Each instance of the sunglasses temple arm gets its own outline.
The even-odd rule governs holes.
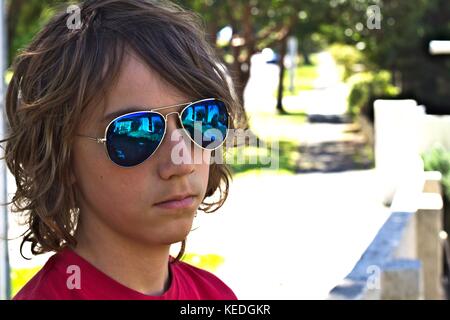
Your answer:
[[[78,136],[87,138],[91,140],[95,141],[100,144],[104,144],[106,141],[106,139],[104,138],[99,138],[83,135],[78,135]]]

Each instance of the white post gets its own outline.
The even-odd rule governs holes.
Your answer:
[[[290,82],[289,89],[292,93],[294,90],[295,75],[296,71],[297,65],[298,45],[298,41],[296,37],[292,36],[291,35],[288,39],[288,44],[287,42],[288,50],[288,55],[290,63],[289,68],[289,74]]]
[[[382,200],[385,205],[390,205],[393,199],[395,193],[399,190],[408,198],[410,192],[416,191],[417,188],[422,188],[423,178],[419,175],[423,170],[423,162],[420,156],[420,148],[419,144],[422,130],[422,123],[425,111],[423,106],[418,106],[415,100],[376,100],[374,104],[375,120],[375,161],[376,169]]]
[[[0,207],[0,299],[10,299],[10,274],[8,250],[8,244],[7,240],[8,236],[8,224],[7,207],[2,205]],[[5,76],[7,61],[6,20],[6,1],[0,0],[0,80],[0,106],[1,110],[0,115],[0,135],[2,139],[5,137],[6,130],[6,126],[4,118],[5,102]],[[7,203],[7,175],[5,161],[0,161],[0,203]],[[1,155],[3,158],[3,149],[0,148],[2,154]]]
[[[434,40],[429,43],[429,51],[431,55],[446,55],[450,54],[450,41],[438,40]]]

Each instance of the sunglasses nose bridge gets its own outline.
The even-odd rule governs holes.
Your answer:
[[[174,112],[167,113],[164,117],[167,122],[168,116],[169,116],[173,114],[179,115],[177,116],[180,117],[180,113],[176,111],[172,111]]]
[[[181,136],[185,136],[186,135],[186,131],[182,125],[181,112],[175,111],[168,113],[165,115],[163,115],[164,120],[165,118],[166,126],[165,132],[162,143],[169,141],[173,141],[168,143],[180,143],[178,134],[181,134]],[[169,121],[168,117],[173,114],[177,115],[177,118],[175,118],[175,126],[171,125],[169,125]],[[174,131],[179,133],[175,133],[175,137],[174,135]],[[184,141],[187,142],[187,140],[182,140]]]
[[[176,125],[181,125],[182,121],[180,112],[176,111],[172,111],[174,112],[167,113],[167,114],[163,116],[166,122],[167,125],[168,121],[168,117],[173,114],[177,115],[177,116],[179,123]]]

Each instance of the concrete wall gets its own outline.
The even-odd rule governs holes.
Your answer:
[[[420,144],[422,133],[422,122],[425,111],[424,107],[417,105],[416,101],[412,100],[378,100],[374,102],[375,122],[375,162],[379,185],[380,195],[383,202],[387,205],[391,204],[394,195],[400,183],[412,178],[414,173],[423,171],[423,164],[420,157]]]
[[[438,146],[450,151],[450,116],[426,115],[424,106],[418,106],[415,100],[377,100],[374,104],[375,121],[374,126],[374,137],[375,163],[379,181],[380,198],[388,206],[391,202],[400,182],[405,181],[405,177],[409,177],[423,166],[420,155]]]
[[[440,186],[440,173],[424,173],[425,180],[422,185],[422,191],[417,194],[410,193],[408,198],[404,193],[398,192],[399,197],[394,196],[391,215],[353,269],[340,285],[336,286],[331,292],[328,299],[443,299],[443,292],[441,282],[443,261],[441,240],[439,236],[442,229],[443,206]]]
[[[450,116],[436,116],[426,115],[424,107],[419,105],[413,100],[376,100],[374,106],[375,116],[374,133],[375,160],[380,196],[380,200],[391,208],[391,215],[348,276],[330,292],[329,299],[443,299],[442,281],[443,267],[443,203],[441,183],[442,178],[440,172],[424,172],[421,154],[435,147],[440,146],[450,151]]]

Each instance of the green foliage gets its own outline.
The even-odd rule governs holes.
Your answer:
[[[424,163],[424,167],[426,171],[439,171],[442,175],[442,183],[444,191],[446,197],[450,202],[450,152],[445,150],[441,147],[437,147],[422,155]]]
[[[400,93],[400,89],[392,85],[392,74],[388,71],[384,70],[377,72],[364,72],[355,74],[348,79],[351,89],[348,99],[349,110],[349,114],[354,117],[360,115],[363,110],[369,110],[370,106],[368,104],[372,99],[377,97],[392,98]]]
[[[367,63],[363,53],[359,50],[354,47],[354,46],[342,44],[334,44],[330,46],[329,51],[335,60],[337,64],[343,68],[343,74],[342,76],[343,80],[347,80],[350,76],[361,70]]]
[[[74,1],[54,0],[10,0],[7,1],[8,15],[8,28],[9,32],[8,36],[9,46],[9,57],[10,63],[19,50],[24,48],[51,18],[55,14],[57,6],[66,3],[72,2]]]
[[[450,59],[446,57],[432,57],[427,50],[429,41],[435,39],[448,39],[450,35],[450,0],[347,0],[345,1],[329,1],[334,4],[334,8],[321,29],[331,43],[336,42],[343,43],[364,48],[362,52],[366,58],[374,67],[369,66],[369,70],[379,69],[392,71],[400,76],[396,79],[401,83],[402,93],[412,98],[417,99],[419,103],[427,106],[427,111],[441,113],[450,113],[450,93],[448,89],[450,85]],[[369,5],[377,5],[382,16],[379,29],[367,27],[368,18],[366,12]]]

